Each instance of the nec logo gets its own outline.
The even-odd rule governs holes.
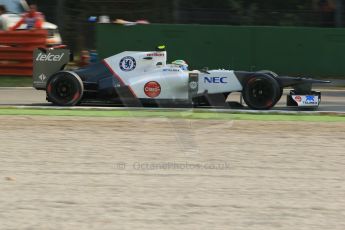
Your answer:
[[[204,83],[210,83],[219,84],[223,84],[227,83],[226,79],[228,78],[226,77],[204,77]]]
[[[37,56],[36,61],[48,61],[57,62],[61,60],[64,55],[64,53],[63,53],[60,55],[54,55],[50,53],[46,54],[41,53]]]

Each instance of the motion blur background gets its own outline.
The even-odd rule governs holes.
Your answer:
[[[64,42],[72,47],[79,48],[87,46],[93,49],[93,25],[87,20],[91,16],[109,15],[111,19],[121,18],[127,20],[132,20],[145,19],[153,23],[210,24],[233,25],[254,25],[285,26],[331,27],[343,27],[344,23],[344,0],[286,0],[282,1],[272,0],[186,0],[168,0],[164,1],[160,0],[75,0],[71,1],[63,0],[35,0],[28,3],[35,3],[39,6],[39,10],[45,14],[47,21],[53,22],[59,26]]]

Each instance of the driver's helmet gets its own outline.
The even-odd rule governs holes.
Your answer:
[[[181,69],[184,70],[188,70],[188,64],[183,60],[176,60],[172,62],[172,64],[177,66]]]

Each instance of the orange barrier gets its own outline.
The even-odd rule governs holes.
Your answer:
[[[6,76],[10,75],[15,76],[32,76],[33,66],[33,51],[38,47],[46,47],[47,31],[45,30],[38,30],[26,31],[21,31],[6,32],[0,31],[0,76]]]

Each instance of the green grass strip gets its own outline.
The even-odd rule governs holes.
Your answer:
[[[269,121],[289,121],[328,122],[345,122],[345,116],[337,115],[304,115],[297,114],[292,115],[274,114],[254,114],[232,113],[211,112],[189,111],[164,111],[144,110],[146,111],[138,110],[79,110],[57,109],[22,109],[4,108],[0,108],[0,115],[23,115],[56,116],[66,116],[89,117],[133,117],[156,118],[154,117],[167,118],[192,119],[202,119],[225,120],[246,120]]]
[[[0,76],[0,87],[31,87],[32,85],[32,77],[13,76]]]

